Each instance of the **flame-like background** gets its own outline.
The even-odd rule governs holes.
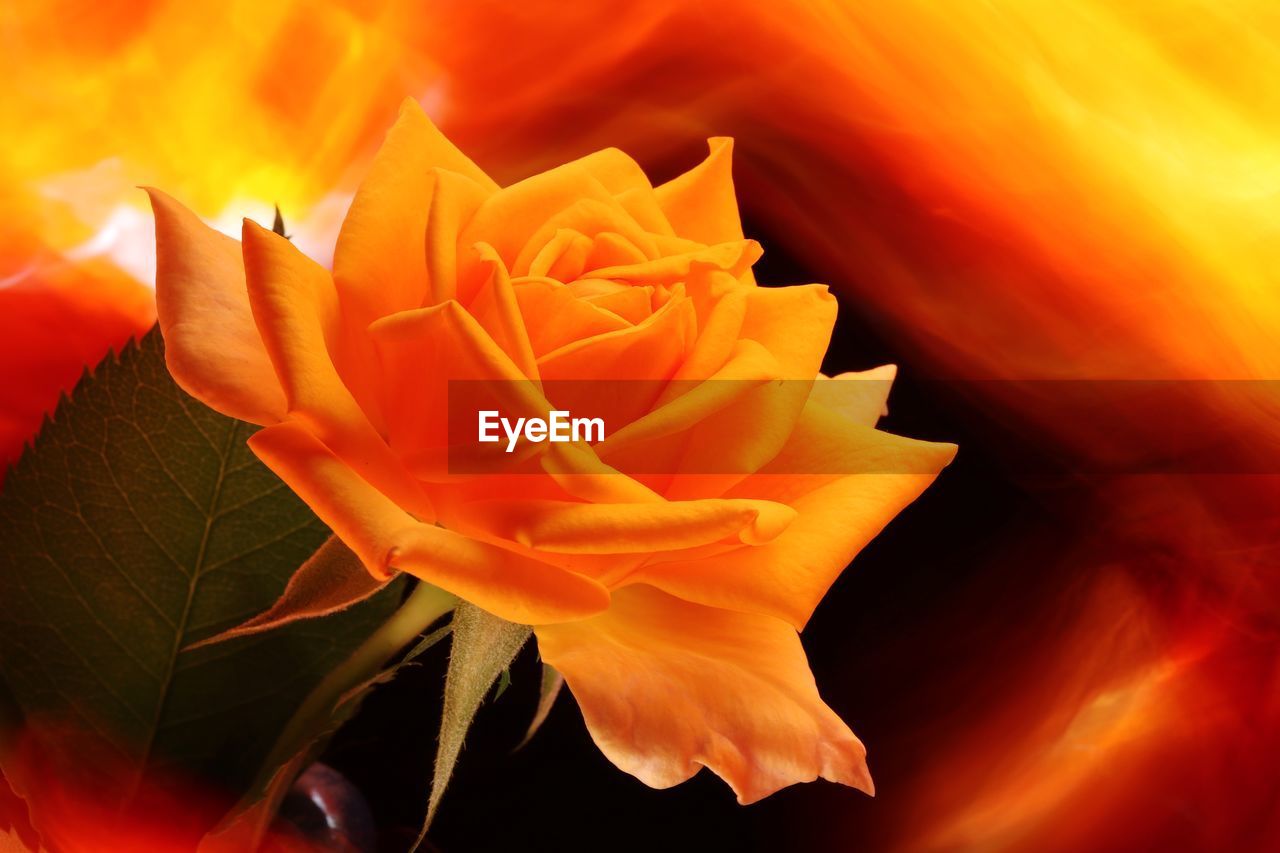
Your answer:
[[[829,785],[796,788],[743,812],[706,780],[653,796],[603,764],[563,707],[541,746],[461,774],[438,831],[443,845],[538,837],[566,846],[664,838],[669,846],[815,850],[1259,850],[1280,848],[1280,578],[1280,468],[1249,460],[1280,440],[1277,397],[1227,394],[1225,380],[1280,380],[1280,7],[1270,0],[803,0],[612,3],[523,2],[10,0],[0,11],[0,453],[8,462],[84,366],[152,323],[152,235],[140,183],[161,186],[228,231],[245,215],[267,222],[277,202],[298,245],[323,262],[353,188],[403,95],[417,96],[449,136],[502,182],[611,144],[630,152],[658,179],[696,162],[706,135],[736,136],[735,175],[749,232],[767,247],[761,279],[829,281],[843,302],[830,366],[848,370],[896,360],[902,372],[887,428],[961,443],[961,459],[839,582],[805,636],[823,692],[868,744],[880,795],[873,801]],[[1142,472],[1151,443],[1176,442],[1193,424],[1209,424],[1236,439],[1238,459],[1220,471]],[[377,763],[404,751],[383,747],[382,759],[346,759],[387,820],[411,820],[423,782]],[[1111,415],[1134,379],[1184,382],[1179,404]],[[1049,379],[1096,382],[1106,406],[1055,407]],[[1029,473],[1019,460],[1054,458],[1059,474]]]

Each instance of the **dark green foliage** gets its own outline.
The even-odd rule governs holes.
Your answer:
[[[75,731],[77,751],[90,744],[115,775],[98,791],[113,805],[125,805],[139,789],[175,776],[236,795],[250,784],[286,722],[310,690],[385,619],[398,603],[400,584],[339,615],[300,622],[277,631],[189,651],[185,647],[244,621],[272,604],[295,569],[324,541],[329,532],[300,500],[252,455],[245,441],[256,428],[212,411],[178,389],[165,368],[162,337],[156,330],[107,359],[81,381],[7,477],[0,499],[0,675],[27,722]],[[54,756],[88,773],[88,755]]]

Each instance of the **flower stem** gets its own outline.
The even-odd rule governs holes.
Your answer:
[[[402,605],[342,663],[327,674],[311,692],[286,725],[263,765],[265,776],[258,781],[215,834],[222,836],[219,840],[242,849],[255,850],[260,846],[293,778],[300,770],[308,749],[328,730],[335,712],[346,697],[374,677],[391,658],[457,604],[456,597],[425,582],[419,582]],[[202,846],[201,850],[234,849],[230,846]]]
[[[390,658],[456,606],[456,597],[425,582],[419,582],[401,607],[341,664],[327,674],[302,704],[282,733],[266,765],[276,766],[288,760],[296,749],[294,742],[306,737],[319,724],[323,724],[348,692],[374,676]]]

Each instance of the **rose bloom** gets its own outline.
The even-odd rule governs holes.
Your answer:
[[[502,188],[446,140],[414,102],[406,103],[353,202],[338,239],[331,273],[302,255],[288,240],[246,220],[241,244],[216,232],[163,193],[151,192],[157,221],[158,309],[171,373],[186,390],[220,412],[261,425],[250,446],[358,556],[377,582],[405,571],[507,620],[533,625],[541,658],[562,673],[598,746],[616,765],[654,787],[673,786],[709,766],[748,804],[792,783],[821,777],[872,792],[863,745],[819,696],[797,633],[840,571],[952,458],[955,447],[903,439],[874,429],[889,383],[830,408],[811,395],[753,393],[751,381],[729,402],[699,391],[699,379],[816,379],[837,309],[825,286],[758,288],[750,271],[760,247],[743,236],[731,178],[731,142],[713,139],[709,158],[687,173],[655,189],[635,162],[617,150],[605,150]],[[539,443],[519,476],[453,474],[445,463],[447,384],[456,379],[507,381],[522,399],[557,380],[680,380],[641,411],[614,411],[608,437],[598,445]],[[674,460],[664,475],[627,475],[627,461],[640,455]]]

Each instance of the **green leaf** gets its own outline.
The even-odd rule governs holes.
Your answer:
[[[529,743],[546,720],[564,685],[564,678],[553,666],[543,663],[539,700],[535,713],[525,734],[515,751],[520,750]]]
[[[501,698],[510,686],[512,682],[510,667],[503,669],[499,675],[494,695],[494,702]]]
[[[388,618],[402,595],[400,584],[342,613],[292,624],[277,631],[192,650],[188,646],[243,622],[273,604],[292,573],[329,535],[305,505],[251,454],[245,443],[256,427],[219,415],[180,391],[166,371],[161,336],[155,331],[102,362],[59,407],[10,474],[0,497],[0,674],[30,730],[74,731],[75,747],[59,736],[40,744],[58,766],[91,782],[104,807],[123,809],[174,775],[234,796],[248,787],[304,697]]]
[[[339,666],[329,673],[307,698],[282,733],[264,768],[265,772],[231,812],[201,843],[197,853],[245,853],[259,849],[271,819],[287,792],[292,781],[342,724],[353,717],[371,689],[392,679],[403,668],[450,633],[452,626],[448,624],[422,638],[391,667],[383,669],[384,664],[415,636],[455,606],[455,597],[427,584],[419,582],[405,604]]]
[[[461,601],[454,612],[452,649],[446,679],[443,712],[431,792],[424,824],[414,849],[424,840],[457,761],[466,734],[476,713],[489,690],[502,672],[508,668],[531,634],[531,627],[508,622]]]

